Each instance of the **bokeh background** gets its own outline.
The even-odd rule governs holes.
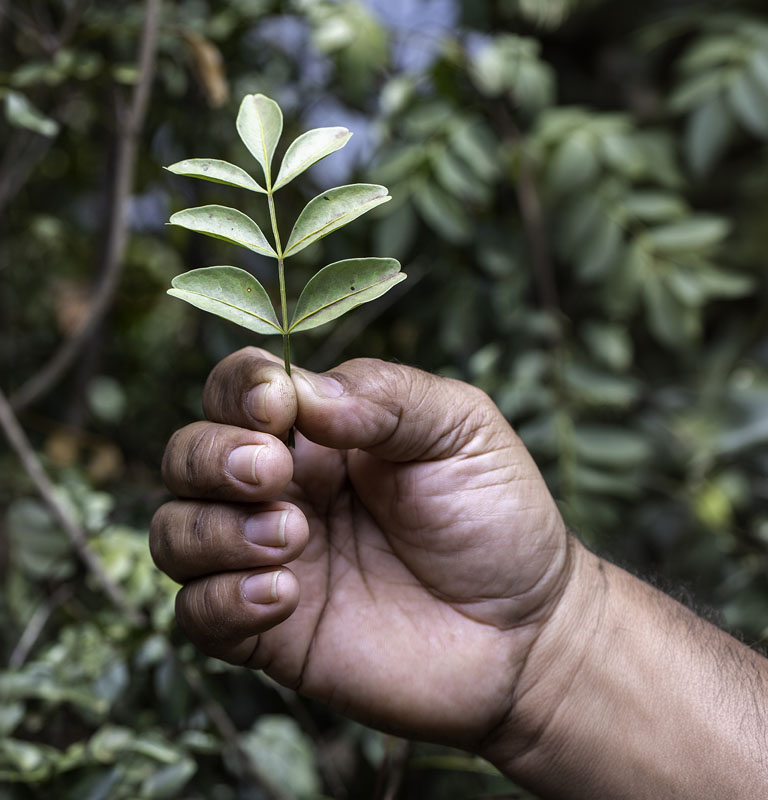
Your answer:
[[[252,270],[273,290],[272,261],[164,224],[173,210],[212,202],[237,206],[260,219],[257,195],[177,177],[160,168],[184,157],[216,156],[258,169],[236,136],[234,121],[241,96],[260,91],[278,100],[286,115],[285,142],[308,127],[342,124],[356,133],[348,146],[281,192],[281,219],[290,220],[310,197],[331,185],[358,180],[387,184],[394,201],[302,253],[288,265],[291,296],[319,266],[339,258],[373,254],[400,258],[410,278],[385,297],[324,328],[294,337],[295,361],[319,371],[358,354],[397,360],[473,382],[489,392],[532,450],[569,524],[591,547],[687,599],[724,626],[759,647],[768,627],[768,11],[761,0],[312,0],[0,0],[0,422],[15,446],[0,445],[0,796],[1,800],[163,798],[234,800],[531,798],[468,753],[387,738],[329,713],[255,674],[199,656],[173,625],[174,585],[154,568],[147,550],[148,520],[165,497],[158,466],[165,442],[175,428],[199,418],[202,384],[217,359],[246,344],[277,346],[165,295],[171,276],[193,267],[228,262]]]

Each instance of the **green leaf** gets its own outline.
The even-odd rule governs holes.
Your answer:
[[[467,119],[456,123],[452,123],[448,132],[448,142],[453,151],[464,160],[478,177],[485,182],[490,182],[498,175],[500,167],[498,156],[498,141],[486,126],[482,123]]]
[[[216,266],[192,270],[175,277],[172,281],[173,288],[168,290],[168,294],[180,298],[193,305],[258,333],[265,334],[283,333],[268,295],[259,281],[246,271],[232,266]]]
[[[704,70],[710,69],[723,64],[738,63],[743,57],[744,45],[740,38],[730,34],[729,35],[709,36],[695,43],[680,60],[680,66],[686,74],[697,74]]]
[[[627,326],[603,321],[594,321],[586,324],[583,333],[583,338],[593,357],[603,364],[615,370],[624,371],[632,365],[634,344],[632,338],[629,334]]]
[[[581,252],[591,242],[602,225],[606,210],[602,197],[597,192],[590,192],[574,198],[565,205],[559,220],[559,234],[556,238],[555,245],[566,259],[572,258],[574,251]]]
[[[712,70],[697,75],[683,82],[673,93],[669,100],[668,104],[671,111],[676,112],[689,111],[700,106],[713,97],[717,96],[727,84],[729,75],[725,70]]]
[[[58,132],[60,127],[58,123],[38,110],[23,93],[11,90],[5,94],[5,110],[7,121],[18,127],[25,128],[46,137],[54,137]]]
[[[700,327],[700,319],[696,309],[682,303],[678,298],[664,283],[655,270],[648,270],[642,287],[643,291],[648,326],[651,332],[659,342],[672,348],[679,350],[698,335]]]
[[[627,408],[637,399],[640,393],[640,383],[629,376],[616,376],[586,364],[570,364],[564,368],[563,378],[570,397],[577,402],[587,406],[611,408]]]
[[[262,94],[245,95],[241,103],[236,123],[237,130],[243,142],[262,167],[265,177],[268,189],[271,188],[271,164],[275,149],[282,132],[283,122],[282,112],[276,102]]]
[[[266,193],[265,189],[244,170],[237,166],[225,161],[216,159],[186,159],[165,168],[175,174],[203,179],[208,181],[247,189],[255,192]]]
[[[169,222],[175,225],[238,245],[267,256],[277,258],[277,254],[267,240],[258,225],[246,215],[235,209],[218,205],[208,205],[183,210],[172,215]]]
[[[640,433],[615,426],[595,424],[585,424],[577,427],[574,431],[574,444],[577,455],[589,464],[606,466],[615,469],[627,469],[645,463],[653,454],[646,436]]]
[[[297,800],[308,800],[320,796],[321,788],[314,747],[293,718],[287,716],[261,714],[251,731],[240,736],[240,743],[244,751],[256,766],[259,773],[274,786],[279,788],[279,795]]]
[[[706,250],[717,244],[728,234],[730,226],[728,221],[717,216],[699,215],[690,218],[651,229],[647,234],[657,252],[666,254]]]
[[[7,539],[16,569],[36,580],[46,579],[61,580],[71,576],[75,568],[72,557],[72,545],[64,534],[46,506],[39,502],[30,498],[20,498],[12,503],[8,509],[5,519]]]
[[[750,73],[754,76],[764,91],[768,94],[768,53],[763,48],[754,52],[750,61],[749,66]]]
[[[390,200],[386,187],[373,184],[352,184],[331,189],[312,199],[303,210],[296,221],[284,252],[285,257],[294,255],[309,245],[352,221],[368,211]]]
[[[547,178],[548,188],[557,194],[565,194],[581,188],[595,179],[599,173],[600,165],[595,148],[596,143],[593,137],[584,131],[576,131],[565,139],[559,146],[550,163]]]
[[[322,159],[344,147],[351,137],[353,133],[343,127],[325,127],[308,131],[298,137],[288,148],[283,159],[273,190],[277,190],[288,183],[301,173]]]
[[[609,270],[620,260],[623,248],[623,231],[616,221],[606,214],[600,218],[600,223],[594,235],[583,249],[578,258],[578,273],[583,281],[588,282],[604,277]]]
[[[722,155],[730,143],[734,130],[734,123],[731,111],[718,95],[693,112],[690,117],[686,131],[686,153],[692,170],[698,175],[706,174]]]
[[[603,135],[599,142],[600,157],[608,168],[614,171],[633,177],[640,175],[645,169],[645,160],[642,150],[633,138],[625,133],[616,132]]]
[[[441,236],[448,241],[457,244],[463,243],[470,238],[472,230],[463,204],[450,195],[433,182],[423,181],[417,187],[413,195],[414,202],[425,221]]]
[[[768,94],[749,72],[745,72],[735,79],[730,88],[728,98],[737,118],[748,131],[761,138],[768,138]]]
[[[196,762],[189,758],[183,758],[177,762],[166,766],[153,773],[144,780],[141,787],[141,797],[150,800],[163,800],[167,798],[177,797],[179,793],[195,773],[197,768]]]
[[[459,199],[481,204],[487,202],[489,198],[489,190],[488,185],[477,178],[463,160],[454,155],[450,150],[443,146],[436,146],[429,149],[429,157],[436,177],[439,182],[446,190]]]
[[[687,210],[686,204],[678,195],[665,192],[645,190],[628,193],[624,199],[624,205],[629,214],[645,222],[666,222],[683,216]]]
[[[339,261],[328,265],[315,274],[306,285],[299,298],[289,330],[291,332],[311,329],[334,319],[359,305],[375,299],[406,278],[405,274],[400,272],[401,264],[392,258],[363,258]]]

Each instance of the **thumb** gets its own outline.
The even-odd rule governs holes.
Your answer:
[[[502,442],[514,435],[486,393],[460,381],[436,376],[414,368],[373,359],[354,359],[320,375],[296,367],[292,372],[298,403],[296,426],[309,439],[319,444],[337,449],[363,449],[378,457],[392,461],[428,460],[446,458],[473,444],[473,449],[485,449],[486,440],[493,436],[500,436]]]

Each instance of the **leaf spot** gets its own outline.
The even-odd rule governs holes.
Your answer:
[[[355,291],[355,286],[353,285],[350,286],[350,291]]]
[[[330,199],[326,194],[323,198],[324,200],[329,201],[330,201]]]
[[[251,287],[247,287],[246,290],[248,293],[252,292],[252,288]]]
[[[206,173],[209,169],[210,165],[206,163],[202,166],[202,170]]]

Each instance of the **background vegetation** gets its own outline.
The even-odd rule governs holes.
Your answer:
[[[570,525],[592,546],[641,573],[686,589],[728,628],[759,644],[768,626],[768,267],[768,13],[763,2],[743,0],[397,0],[166,0],[0,0],[0,422],[15,445],[0,452],[0,798],[161,798],[242,799],[531,797],[467,754],[385,738],[333,715],[254,674],[197,655],[173,626],[173,586],[151,564],[146,543],[149,518],[164,498],[157,464],[171,431],[199,417],[202,382],[217,359],[253,340],[247,333],[165,296],[171,276],[185,269],[232,260],[229,246],[162,225],[173,210],[206,202],[243,203],[235,189],[176,178],[160,166],[203,153],[247,164],[232,123],[242,94],[261,91],[279,100],[291,135],[314,125],[345,124],[356,132],[349,147],[312,170],[313,180],[284,192],[298,211],[315,189],[359,178],[386,183],[394,198],[370,224],[355,225],[301,253],[309,274],[319,264],[356,253],[398,257],[411,277],[386,298],[295,342],[297,363],[319,370],[359,354],[393,358],[475,382],[492,395],[534,453]],[[237,253],[238,262],[273,287],[266,260]]]

